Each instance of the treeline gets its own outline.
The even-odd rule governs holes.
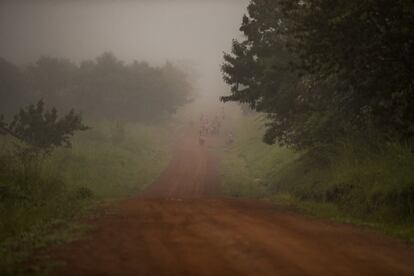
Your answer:
[[[353,0],[349,1],[331,0],[252,0],[240,29],[246,37],[241,41],[233,41],[232,52],[224,56],[225,62],[222,68],[225,81],[231,85],[231,95],[223,97],[222,101],[234,101],[248,104],[253,109],[267,114],[269,119],[264,139],[269,144],[277,143],[307,149],[334,143],[343,137],[359,137],[368,140],[396,141],[412,144],[414,131],[414,2],[402,0]]]
[[[144,62],[135,61],[129,64],[125,64],[110,53],[104,53],[95,59],[82,61],[78,64],[66,59],[42,57],[33,64],[22,67],[17,66],[4,59],[0,59],[0,113],[10,116],[14,114],[22,107],[42,99],[49,105],[55,106],[59,110],[67,111],[73,107],[87,116],[96,119],[109,119],[139,122],[150,122],[163,120],[173,113],[181,106],[191,101],[192,97],[192,86],[184,71],[167,62],[163,67],[153,67]]]

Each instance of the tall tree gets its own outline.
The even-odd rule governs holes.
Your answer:
[[[295,1],[281,0],[280,5],[284,15],[284,19],[290,23],[288,34],[294,38],[289,45],[292,51],[300,57],[297,66],[321,81],[334,77],[341,82],[341,89],[346,91],[342,95],[343,99],[340,103],[346,107],[347,117],[353,119],[369,118],[371,123],[377,128],[389,133],[404,137],[410,137],[414,135],[414,63],[414,2],[409,0],[355,0],[351,1],[329,0],[315,0]]]
[[[284,0],[252,0],[248,8],[248,14],[244,17],[240,30],[246,35],[242,42],[234,41],[231,54],[225,54],[224,58],[225,62],[222,68],[225,81],[231,85],[232,94],[221,99],[225,101],[236,101],[249,104],[252,109],[268,114],[269,120],[265,137],[265,141],[269,143],[277,142],[302,147],[309,147],[322,143],[329,143],[339,135],[372,126],[389,135],[408,137],[412,135],[414,119],[411,107],[413,103],[413,36],[411,30],[413,25],[414,13],[412,1],[358,0],[345,1],[309,0],[292,1]],[[389,14],[385,14],[387,9],[392,9]]]

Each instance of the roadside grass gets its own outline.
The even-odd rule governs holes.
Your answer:
[[[414,159],[411,148],[405,145],[397,144],[384,144],[374,150],[363,142],[353,139],[338,141],[337,145],[311,152],[297,152],[277,146],[267,146],[260,141],[264,130],[259,129],[260,122],[257,116],[250,116],[243,119],[235,136],[236,140],[235,144],[222,154],[221,163],[222,189],[225,195],[235,197],[250,197],[264,200],[314,216],[326,218],[342,222],[367,226],[406,240],[414,240]]]
[[[272,183],[272,176],[282,169],[288,164],[299,157],[301,155],[288,149],[279,147],[271,146],[261,142],[263,130],[259,128],[260,122],[260,117],[249,116],[245,118],[235,134],[235,141],[233,145],[226,148],[222,155],[220,169],[221,167],[221,180],[223,193],[228,196],[237,197],[253,197],[257,198],[266,196]]]
[[[158,126],[130,125],[120,126],[113,122],[100,122],[91,124],[93,129],[75,136],[71,149],[56,149],[50,156],[25,164],[13,153],[14,141],[3,137],[0,144],[0,275],[14,275],[25,274],[21,264],[33,251],[78,237],[87,227],[76,222],[80,217],[90,214],[92,209],[104,202],[112,202],[139,192],[155,179],[167,164],[170,158],[170,142],[165,138],[170,136],[166,128]],[[30,274],[43,273],[45,269],[34,269]]]
[[[72,149],[60,149],[48,160],[47,165],[52,171],[60,171],[64,181],[82,188],[90,189],[96,199],[115,199],[124,197],[140,191],[154,179],[166,165],[169,161],[167,153],[170,145],[166,137],[169,137],[168,131],[160,127],[132,125],[126,128],[124,138],[113,139],[116,134],[109,123],[101,123],[95,131],[80,133],[74,141]]]
[[[345,211],[335,203],[299,200],[300,199],[290,194],[275,193],[270,196],[261,198],[262,200],[289,210],[297,212],[308,216],[331,220],[335,222],[356,225],[379,231],[388,235],[396,237],[405,241],[412,245],[414,244],[414,223],[407,221],[391,222],[388,220],[380,220],[371,218],[363,219],[359,216],[355,216]]]

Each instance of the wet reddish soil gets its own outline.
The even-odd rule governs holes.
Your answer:
[[[196,137],[191,136],[181,142],[170,165],[154,184],[148,188],[142,195],[131,198],[119,204],[115,212],[94,221],[95,227],[85,238],[52,250],[53,258],[67,263],[56,271],[54,275],[238,275],[414,275],[414,251],[403,243],[374,232],[347,225],[309,218],[262,203],[253,201],[224,199],[216,196],[218,179],[217,178],[216,161],[206,145],[200,146]]]

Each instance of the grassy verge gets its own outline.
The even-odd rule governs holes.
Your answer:
[[[136,125],[121,125],[110,122],[92,124],[93,129],[75,137],[72,149],[57,149],[51,155],[24,165],[14,153],[12,140],[3,139],[0,144],[0,275],[15,275],[20,273],[19,264],[36,249],[77,237],[85,227],[72,222],[77,218],[87,213],[98,204],[123,198],[138,192],[155,179],[168,163],[170,157],[169,144],[165,138],[170,136],[165,128]]]
[[[290,207],[310,215],[372,227],[407,240],[414,240],[414,170],[414,155],[409,147],[398,144],[384,144],[377,150],[367,147],[364,143],[353,140],[343,141],[332,147],[308,152],[295,152],[289,149],[266,145],[261,142],[263,131],[258,127],[262,124],[258,117],[245,117],[235,135],[236,139],[235,144],[223,153],[221,166],[222,184],[223,191],[226,195],[234,197],[250,197],[262,199],[281,205]]]
[[[288,164],[299,157],[299,154],[295,153],[288,149],[268,145],[261,142],[263,131],[259,128],[261,122],[259,117],[246,117],[235,133],[235,142],[231,147],[227,147],[221,159],[222,189],[225,195],[235,197],[253,197],[257,198],[264,197],[269,193],[272,177]]]

